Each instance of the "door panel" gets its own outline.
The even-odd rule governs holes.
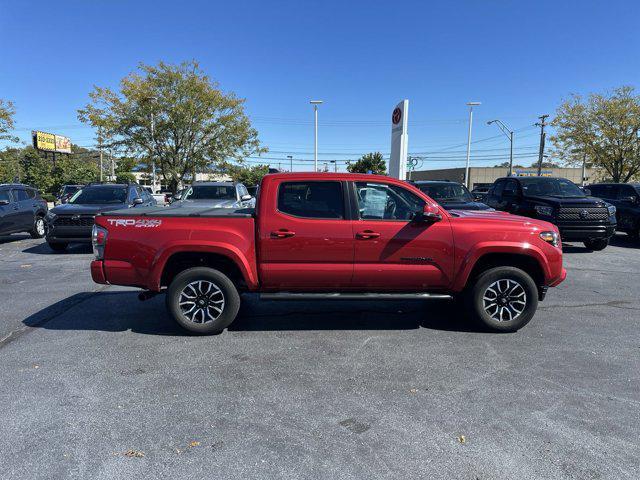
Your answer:
[[[0,205],[0,236],[11,232],[14,228],[14,208],[16,205],[13,201],[12,197],[9,190],[0,190],[0,200],[5,200],[9,202],[8,204],[4,205]]]
[[[453,238],[448,216],[444,215],[442,221],[433,223],[414,222],[410,219],[416,211],[421,211],[426,200],[401,187],[384,183],[358,182],[355,185],[355,195],[358,208],[359,219],[353,221],[353,231],[355,242],[354,270],[352,287],[364,290],[396,290],[415,291],[445,288],[452,282],[453,264]]]
[[[12,189],[12,193],[15,201],[13,210],[14,218],[14,229],[17,231],[24,231],[29,230],[32,228],[34,220],[34,207],[31,205],[34,203],[33,199],[29,199],[26,191],[22,188]]]
[[[344,288],[350,285],[353,269],[353,237],[351,223],[345,216],[345,206],[342,182],[320,181],[290,182],[283,181],[274,188],[278,188],[278,210],[261,218],[259,232],[259,269],[263,284],[266,289],[284,289],[292,291],[327,290]]]

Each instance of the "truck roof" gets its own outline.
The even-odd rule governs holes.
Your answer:
[[[405,181],[382,175],[371,174],[349,173],[319,172],[286,172],[282,173],[267,174],[264,178],[276,179],[281,178],[292,180],[300,179],[327,180],[363,181],[391,181],[405,184]]]

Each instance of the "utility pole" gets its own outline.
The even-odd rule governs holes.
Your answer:
[[[318,105],[324,102],[321,100],[311,100],[310,103],[314,105],[314,115],[315,121],[314,123],[315,127],[314,146],[314,171],[317,172],[318,170]]]
[[[287,155],[288,160],[289,158],[290,164],[290,172],[293,172],[293,156],[291,155]]]
[[[546,120],[549,116],[547,113],[538,117],[541,120],[534,125],[536,126],[540,126],[541,129],[540,136],[539,158],[538,163],[537,175],[541,176],[542,165],[544,153],[546,134],[544,131],[545,126],[547,126]]]
[[[582,172],[582,180],[581,184],[584,188],[585,185],[586,175],[586,152],[583,152]]]
[[[468,102],[466,106],[469,106],[469,115],[468,136],[467,153],[466,157],[465,180],[465,185],[470,189],[469,180],[470,156],[471,146],[472,120],[473,122],[473,106],[478,106],[482,103],[478,102]]]

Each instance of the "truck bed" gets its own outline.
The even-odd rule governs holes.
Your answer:
[[[214,208],[203,206],[178,204],[164,207],[162,206],[139,207],[112,211],[104,214],[109,216],[128,217],[195,217],[218,218],[242,218],[253,217],[255,213],[255,208]]]

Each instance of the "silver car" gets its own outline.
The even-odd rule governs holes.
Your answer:
[[[193,204],[208,206],[212,208],[251,208],[255,207],[255,198],[248,191],[244,184],[232,182],[194,182],[182,195],[178,202],[184,205]]]

